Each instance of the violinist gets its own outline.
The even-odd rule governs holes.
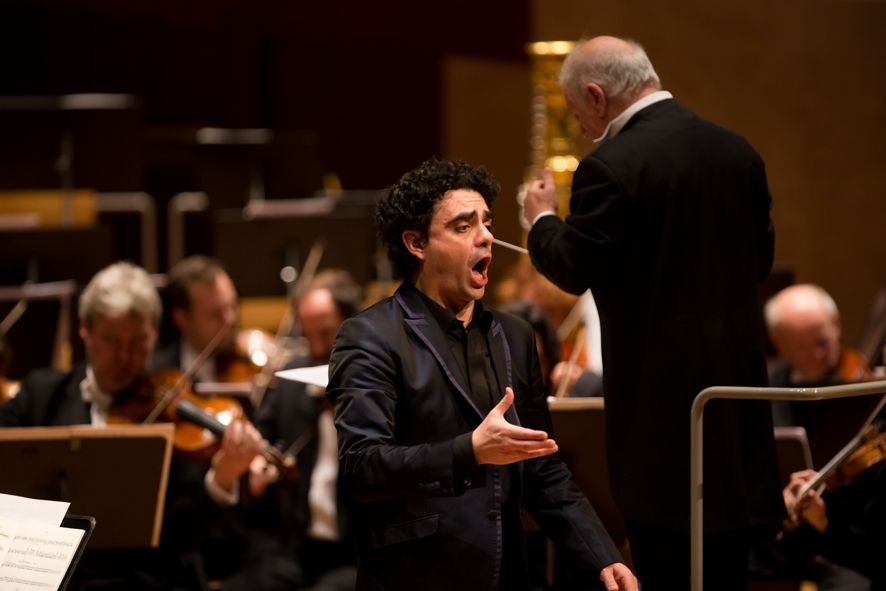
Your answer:
[[[771,298],[765,305],[765,317],[768,331],[779,357],[770,367],[770,387],[820,387],[862,381],[871,377],[866,360],[856,351],[840,346],[841,327],[839,310],[833,298],[820,286],[809,284],[797,284],[784,289]],[[773,402],[774,423],[778,426],[804,426],[808,433],[814,465],[820,466],[837,452],[857,431],[877,402],[865,397],[811,403],[799,402]]]
[[[102,427],[112,420],[118,406],[145,383],[147,363],[155,344],[162,308],[159,296],[150,277],[142,268],[122,262],[108,266],[93,277],[81,295],[78,308],[80,322],[79,333],[85,345],[86,362],[77,364],[69,373],[51,369],[38,369],[25,376],[19,394],[0,407],[0,426],[54,426],[83,424]],[[220,448],[208,463],[184,462],[174,455],[170,469],[160,548],[156,551],[141,550],[91,553],[81,562],[71,589],[86,589],[102,580],[102,589],[202,589],[198,582],[210,579],[231,579],[242,561],[214,560],[213,546],[229,539],[225,534],[232,515],[225,500],[237,491],[237,482],[262,447],[262,439],[254,427],[244,422],[234,422],[225,432]],[[125,483],[120,483],[120,502],[126,499]],[[294,566],[292,580],[298,580],[298,570]],[[245,585],[241,588],[275,588]],[[214,474],[207,471],[209,462],[214,468]]]
[[[198,369],[195,381],[212,382],[224,381],[223,374],[236,354],[236,330],[231,330],[238,324],[238,295],[233,282],[219,261],[199,254],[181,260],[169,270],[166,291],[169,317],[180,338],[155,353],[152,363],[152,368],[166,368],[187,369],[218,333],[224,331],[226,336],[219,344],[211,358]]]
[[[85,363],[76,364],[70,373],[51,369],[37,369],[24,378],[19,394],[0,409],[0,426],[42,426],[88,424],[104,426],[114,401],[127,395],[131,386],[145,374],[146,365],[157,338],[157,328],[161,312],[161,304],[156,289],[145,271],[128,263],[117,263],[104,269],[94,276],[84,291],[79,302],[79,333],[84,343],[87,358]]]
[[[256,425],[264,437],[284,449],[305,442],[296,456],[301,476],[295,482],[281,483],[267,494],[271,501],[283,499],[270,507],[265,520],[283,536],[289,536],[304,572],[308,585],[330,591],[350,591],[354,589],[356,573],[356,550],[352,539],[348,507],[337,456],[337,440],[331,409],[327,404],[319,387],[281,379],[266,395],[256,417]],[[346,271],[327,269],[315,275],[295,304],[298,322],[307,345],[308,356],[293,360],[286,369],[327,364],[337,332],[343,321],[362,309],[362,289]]]
[[[883,559],[886,554],[886,463],[881,462],[844,485],[833,489],[827,488],[822,495],[813,490],[798,501],[798,491],[817,474],[812,469],[794,473],[784,491],[785,502],[789,513],[796,516],[796,523],[785,534],[782,544],[790,548],[796,553],[798,549],[821,557],[845,568],[838,578],[831,575],[832,581],[819,582],[820,591],[853,589],[879,591],[886,591],[886,564]],[[858,575],[853,576],[845,570],[850,569],[870,578],[869,582]]]

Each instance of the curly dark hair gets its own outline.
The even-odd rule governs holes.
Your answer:
[[[391,188],[387,196],[378,203],[376,215],[379,237],[388,249],[388,255],[396,271],[404,278],[411,278],[418,266],[418,260],[405,247],[402,237],[405,230],[417,230],[423,239],[427,238],[428,230],[436,205],[448,191],[461,189],[472,190],[480,194],[489,208],[500,189],[498,182],[485,167],[472,165],[463,162],[444,160],[435,158],[424,162],[417,168],[403,175]]]

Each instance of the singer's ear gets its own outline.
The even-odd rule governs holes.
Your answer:
[[[408,251],[418,259],[423,261],[425,256],[424,251],[426,245],[426,241],[420,232],[416,230],[405,230],[402,235],[402,239]]]

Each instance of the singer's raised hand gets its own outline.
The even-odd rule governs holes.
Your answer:
[[[502,399],[488,414],[472,434],[472,441],[475,457],[478,464],[487,464],[504,465],[553,453],[558,449],[556,442],[543,431],[524,428],[509,423],[505,418],[505,414],[514,402],[514,391],[508,386]]]

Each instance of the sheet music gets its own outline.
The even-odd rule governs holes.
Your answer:
[[[314,385],[325,389],[328,382],[328,365],[319,365],[321,366],[303,367],[293,369],[277,371],[275,375],[283,379]]]
[[[66,514],[70,504],[64,502],[34,499],[0,493],[0,517],[4,517],[18,521],[30,521],[52,526],[60,525]]]
[[[59,589],[85,530],[60,527],[70,503],[35,499],[0,493],[0,591],[51,591]]]
[[[51,591],[59,588],[84,532],[84,530],[40,525],[29,522],[19,522],[6,518],[0,517],[0,565],[0,591]]]

